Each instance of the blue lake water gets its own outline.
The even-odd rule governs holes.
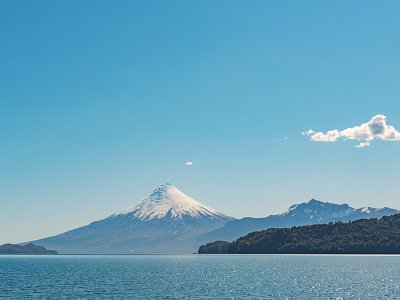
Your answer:
[[[400,256],[312,256],[290,255],[225,255],[189,255],[185,256],[149,255],[115,256],[0,256],[0,299],[7,299],[400,299]]]

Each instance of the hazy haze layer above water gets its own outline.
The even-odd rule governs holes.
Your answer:
[[[400,299],[400,256],[322,256],[278,255],[253,256],[233,255],[229,256],[195,255],[180,256],[146,255],[120,256],[0,256],[0,299],[7,299],[287,299]]]

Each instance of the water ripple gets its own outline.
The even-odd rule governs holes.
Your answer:
[[[400,256],[307,256],[285,255],[247,256],[241,255],[225,256],[199,255],[177,256],[139,255],[135,256],[0,256],[0,299],[191,299],[400,299]]]

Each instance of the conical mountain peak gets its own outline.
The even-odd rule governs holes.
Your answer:
[[[172,184],[166,183],[157,188],[148,196],[138,203],[124,211],[123,214],[129,214],[136,218],[144,220],[159,219],[166,217],[169,217],[175,219],[181,218],[184,216],[189,216],[197,218],[202,216],[221,217],[226,217],[226,216],[207,206],[195,200],[182,192]]]
[[[235,218],[224,215],[209,207],[196,201],[171,184],[167,183],[158,187],[140,202],[124,211],[94,222],[82,227],[68,231],[57,236],[41,239],[39,243],[55,249],[61,253],[192,253],[197,250],[198,245],[196,239],[201,235],[221,227]]]
[[[281,215],[292,214],[304,214],[309,215],[315,217],[318,215],[323,214],[325,218],[331,214],[335,214],[339,213],[345,215],[351,213],[353,209],[347,204],[337,204],[328,202],[324,202],[313,198],[307,202],[302,202],[304,203],[297,204],[290,206],[288,210]]]
[[[321,204],[325,203],[321,201],[313,198],[309,200],[308,203],[309,204]]]

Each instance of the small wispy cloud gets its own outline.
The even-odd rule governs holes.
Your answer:
[[[365,148],[370,146],[370,143],[368,142],[362,142],[357,145],[355,145],[355,148]]]
[[[288,137],[286,136],[282,137],[284,138],[278,138],[277,141],[281,142],[288,141]]]
[[[185,165],[188,166],[192,166],[193,165],[193,161],[186,161]]]
[[[392,126],[387,124],[385,115],[375,115],[370,121],[357,126],[341,130],[336,129],[325,132],[317,132],[311,129],[302,133],[302,134],[310,137],[311,141],[318,142],[335,142],[341,139],[346,140],[353,140],[362,141],[354,147],[359,148],[365,148],[370,146],[370,142],[376,139],[388,141],[400,141],[400,132]]]

